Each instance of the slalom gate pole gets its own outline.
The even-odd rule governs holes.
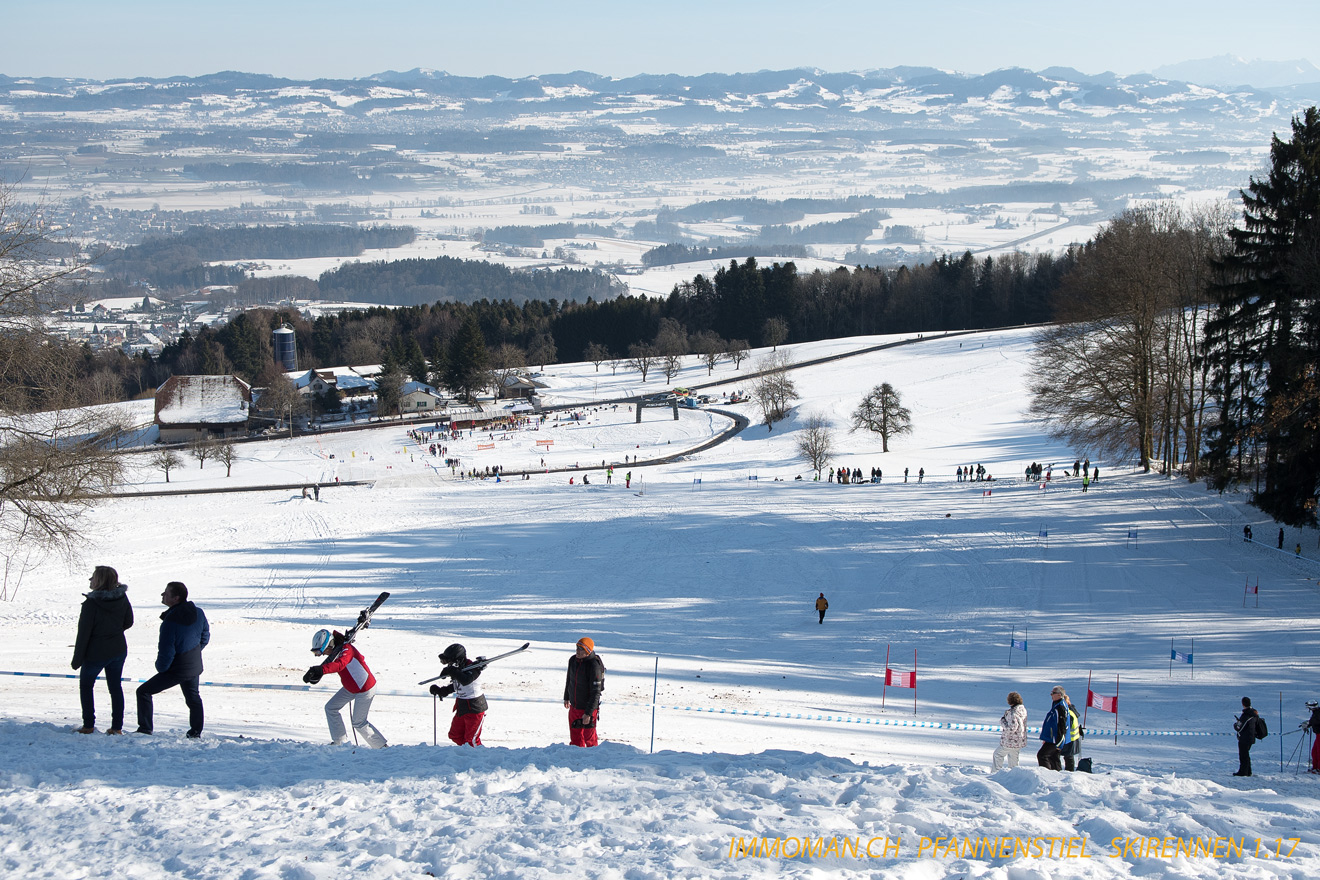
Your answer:
[[[1191,667],[1191,677],[1194,681],[1194,672],[1195,668],[1194,663],[1194,637],[1192,637],[1190,641],[1190,653],[1193,661],[1189,664]]]
[[[1091,700],[1091,696],[1092,692],[1091,688],[1092,676],[1092,671],[1088,669],[1088,691],[1084,707],[1082,726],[1085,727],[1087,722],[1087,717]]]
[[[1114,744],[1118,745],[1118,720],[1119,698],[1119,691],[1120,675],[1116,673],[1115,706],[1115,723]]]
[[[433,746],[438,746],[438,696],[433,695]]]
[[[1175,649],[1175,644],[1174,639],[1175,638],[1171,637],[1171,647],[1170,656],[1168,677],[1171,679],[1172,666]]]
[[[1280,753],[1280,772],[1282,773],[1284,768],[1283,747],[1283,691],[1279,692],[1279,725],[1278,729],[1279,733]]]
[[[659,658],[657,654],[655,665],[655,670],[653,682],[652,723],[650,753],[654,754],[654,746],[656,719],[656,706],[658,691],[658,668]]]
[[[887,691],[887,686],[889,678],[889,658],[891,645],[887,644],[885,667],[885,675],[882,687],[882,710],[885,706],[885,702]]]
[[[1011,632],[1010,640],[1009,665],[1011,669],[1012,663],[1012,653],[1014,649],[1015,633],[1015,628]]]
[[[917,698],[918,694],[917,687],[917,673],[918,669],[917,658],[917,649],[914,648],[913,688],[914,694],[914,718],[917,714]]]
[[[1024,641],[1025,645],[1024,652],[1024,665],[1029,668],[1029,626],[1024,628]]]

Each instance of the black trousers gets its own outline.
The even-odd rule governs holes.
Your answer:
[[[1039,766],[1056,771],[1065,770],[1071,772],[1075,770],[1075,760],[1071,743],[1065,745],[1066,751],[1062,751],[1051,742],[1044,742],[1037,754]]]
[[[819,623],[823,625],[823,621],[825,614],[825,610],[818,610],[819,618]]]
[[[177,685],[182,691],[185,703],[189,711],[189,736],[199,736],[202,732],[204,720],[203,705],[199,690],[200,676],[182,677],[168,671],[163,673],[159,673],[137,688],[136,695],[139,730],[148,733],[154,732],[152,696]]]
[[[107,686],[111,701],[111,729],[120,729],[123,725],[125,702],[122,686],[122,672],[126,659],[125,655],[94,663],[84,663],[80,670],[80,700],[84,727],[93,728],[95,723],[94,687],[99,675],[104,671]]]
[[[1239,768],[1237,775],[1246,776],[1252,776],[1252,766],[1249,752],[1251,747],[1254,743],[1242,737],[1238,742]]]

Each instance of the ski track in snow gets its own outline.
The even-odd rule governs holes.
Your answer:
[[[203,687],[208,731],[201,742],[183,740],[184,707],[175,690],[156,698],[157,737],[78,736],[75,680],[6,677],[5,758],[0,763],[0,865],[6,876],[326,880],[437,876],[450,878],[865,876],[903,878],[1308,878],[1320,875],[1320,781],[1294,772],[1302,700],[1318,696],[1317,562],[1273,549],[1273,528],[1240,499],[1100,461],[1102,480],[1085,495],[1074,478],[1056,478],[1045,491],[1019,477],[1028,461],[1070,463],[1077,456],[1024,420],[1027,330],[964,337],[965,349],[937,339],[800,371],[798,412],[770,433],[755,425],[723,445],[665,466],[617,465],[614,486],[597,469],[588,487],[560,472],[495,483],[437,474],[400,427],[248,445],[233,475],[190,468],[173,475],[179,488],[323,481],[319,504],[292,492],[120,499],[91,514],[86,553],[72,567],[47,559],[0,610],[7,634],[4,669],[66,674],[87,567],[112,563],[129,585],[136,612],[126,676],[147,677],[155,653],[157,591],[170,579],[186,581],[213,624],[203,681],[296,686],[296,691]],[[661,706],[843,716],[890,722],[997,723],[1008,689],[1022,692],[1035,727],[1056,681],[1082,706],[1087,682],[1108,695],[1121,674],[1122,730],[1194,730],[1200,737],[1109,737],[1115,716],[1091,711],[1085,748],[1100,772],[1093,775],[1040,772],[1030,739],[1018,770],[988,773],[997,733],[658,709],[652,734],[652,687]],[[585,419],[502,440],[468,435],[449,444],[466,466],[553,467],[682,451],[719,429],[724,420],[684,411],[679,421],[584,405]],[[393,745],[384,751],[327,747],[322,705],[335,687],[300,688],[313,629],[346,627],[381,589],[393,594],[358,642],[382,684],[370,716]],[[531,640],[532,650],[492,666],[482,678],[490,699],[482,749],[433,748],[449,717],[414,682],[438,673],[437,652],[456,640],[487,656]],[[598,750],[564,746],[563,666],[578,635],[592,634],[609,668]],[[1290,857],[1108,858],[1112,837],[1170,837],[1302,839]],[[1085,836],[1092,859],[917,855],[919,837]],[[881,485],[814,484],[792,445],[798,417],[823,410],[838,427],[835,466],[885,469]],[[902,838],[899,858],[736,858],[732,838]],[[857,399],[878,381],[893,382],[913,410],[914,433],[881,454],[878,440],[842,430]],[[1246,693],[1270,720],[1271,736],[1253,750],[1257,776],[1236,780],[1231,720]],[[546,378],[564,395],[591,391],[599,377],[582,364]],[[907,670],[919,652],[918,693],[881,687],[887,647],[894,670]],[[988,484],[954,482],[954,467],[982,462],[1000,478]],[[1196,667],[1169,667],[1170,642],[1187,651],[1195,638]],[[1007,649],[1010,632],[1029,631],[1030,659]],[[1260,604],[1242,605],[1243,580],[1260,578]],[[811,605],[821,590],[832,604],[822,627]],[[902,468],[927,468],[925,484],[902,483]],[[162,488],[160,475],[137,466],[142,488]],[[103,684],[96,693],[101,728],[109,712]],[[335,472],[375,487],[332,486]],[[1248,522],[1263,542],[1241,542]],[[1314,531],[1287,538],[1314,547]],[[704,380],[701,366],[675,384]]]

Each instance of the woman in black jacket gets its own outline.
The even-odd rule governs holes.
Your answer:
[[[91,592],[87,593],[81,610],[71,667],[80,671],[80,695],[83,723],[78,733],[89,734],[95,732],[95,710],[93,692],[97,678],[104,670],[112,706],[112,724],[106,732],[113,735],[122,734],[125,701],[121,681],[122,672],[127,654],[125,631],[133,626],[133,611],[126,594],[127,586],[119,583],[117,572],[108,566],[97,566],[90,578]]]

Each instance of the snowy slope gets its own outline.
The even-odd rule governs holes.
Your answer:
[[[801,402],[794,418],[666,466],[646,462],[696,446],[730,422],[716,413],[645,409],[641,425],[622,407],[583,407],[581,420],[450,442],[466,466],[540,470],[527,480],[456,480],[398,429],[248,445],[231,478],[215,465],[172,473],[170,489],[322,481],[319,504],[286,491],[122,499],[96,512],[85,556],[72,566],[43,560],[0,611],[7,635],[3,670],[66,674],[85,570],[97,563],[117,566],[138,609],[126,676],[149,675],[156,633],[154,598],[167,579],[187,581],[215,631],[206,655],[207,737],[183,741],[184,709],[176,692],[157,697],[157,737],[77,737],[77,685],[72,679],[0,676],[8,694],[0,804],[6,872],[33,876],[326,877],[517,877],[815,876],[858,870],[903,877],[1314,876],[1319,869],[1316,778],[1278,769],[1297,743],[1303,700],[1317,696],[1316,532],[1286,531],[1304,557],[1274,550],[1272,525],[1235,499],[1103,461],[1097,486],[1057,477],[1046,490],[1019,480],[1027,462],[1069,463],[1077,456],[1024,421],[1027,330],[923,341],[797,371]],[[300,685],[312,630],[347,623],[381,589],[393,594],[359,643],[381,683],[371,717],[393,745],[383,752],[329,748],[321,706],[333,689]],[[1086,748],[1103,774],[1057,776],[1030,768],[988,774],[1006,691],[1020,690],[1037,726],[1056,682],[1083,703],[1088,673],[1098,694],[1121,694],[1116,745],[1113,715],[1090,710]],[[448,720],[415,682],[439,672],[437,653],[452,640],[489,655],[531,639],[533,649],[489,669],[485,750],[435,749]],[[562,673],[574,640],[591,634],[610,669],[598,751],[565,747]],[[881,485],[817,484],[792,448],[797,421],[815,411],[834,419],[840,465],[885,470]],[[735,838],[901,838],[897,857],[736,857]],[[877,438],[847,432],[847,417],[865,390],[885,380],[902,391],[916,429],[881,455]],[[1086,837],[1089,854],[1010,856],[918,851],[921,837]],[[638,377],[586,365],[549,368],[547,382],[564,401],[628,393]],[[1248,853],[1186,859],[1146,848],[1109,859],[1112,838],[1249,838]],[[1273,733],[1255,749],[1256,777],[1236,780],[1231,722],[1243,693],[1254,697]],[[859,338],[794,348],[798,361],[887,341]],[[886,650],[896,670],[918,669],[918,693],[882,688]],[[586,487],[554,468],[619,461],[613,485],[597,470]],[[982,462],[997,478],[991,485],[956,483],[953,468]],[[1286,858],[1256,852],[1290,836],[1302,840]],[[1169,646],[1190,650],[1197,666],[1169,668]],[[1030,668],[1007,641],[1029,627]],[[1242,607],[1244,581],[1260,579],[1260,606]],[[167,488],[143,463],[136,472],[142,489]],[[821,590],[832,604],[821,626],[811,604]],[[702,382],[706,368],[692,366],[674,385]],[[739,388],[747,366],[714,377]],[[1270,546],[1241,542],[1245,522]],[[334,478],[375,480],[373,486],[334,486]],[[109,716],[103,688],[97,724]]]

